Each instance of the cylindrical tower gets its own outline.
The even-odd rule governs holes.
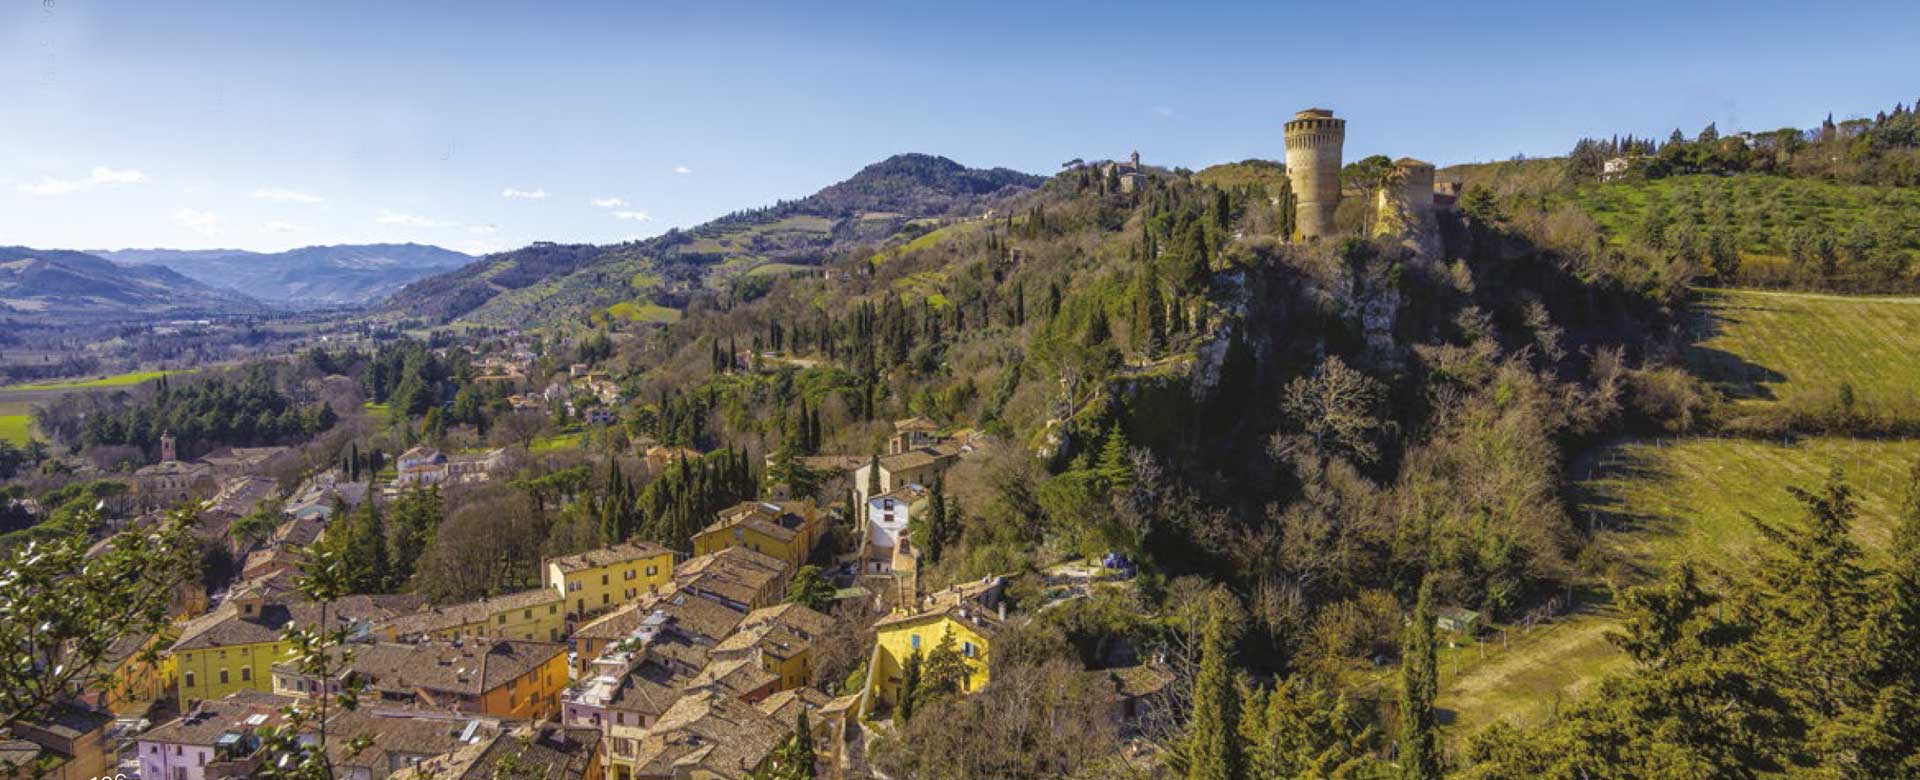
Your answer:
[[[1342,163],[1342,148],[1344,140],[1344,119],[1335,118],[1330,110],[1314,108],[1298,112],[1284,127],[1287,171],[1298,205],[1296,211],[1297,232],[1301,238],[1316,238],[1333,232],[1335,214],[1340,198],[1339,175]]]

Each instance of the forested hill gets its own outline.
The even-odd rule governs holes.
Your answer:
[[[262,301],[291,307],[357,305],[374,303],[416,279],[462,266],[474,260],[468,255],[431,245],[393,244],[311,246],[275,253],[223,250],[136,249],[94,252],[119,263],[142,263],[165,267],[210,286],[233,290]]]
[[[260,312],[260,303],[240,293],[213,288],[158,265],[119,264],[88,253],[64,250],[46,250],[23,247],[0,247],[0,314],[31,319],[90,318],[152,315],[199,316]]]
[[[903,153],[866,167],[851,177],[807,197],[729,214],[688,230],[677,230],[643,241],[601,246],[542,243],[489,256],[465,268],[416,282],[394,296],[385,312],[392,318],[423,318],[432,324],[455,320],[493,324],[556,321],[587,317],[658,321],[675,319],[690,298],[744,276],[784,273],[818,265],[840,246],[881,240],[917,220],[956,218],[983,212],[991,202],[1032,190],[1042,178],[1003,168],[971,169],[944,157]]]

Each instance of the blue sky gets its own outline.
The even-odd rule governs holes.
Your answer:
[[[1809,2],[1407,3],[605,3],[103,2],[99,0],[6,0],[0,21],[0,244],[85,248],[152,247],[279,249],[316,243],[419,241],[469,251],[501,250],[536,240],[606,242],[647,235],[816,190],[894,152],[929,151],[972,165],[1050,172],[1066,159],[1120,157],[1137,148],[1149,164],[1192,166],[1283,154],[1279,125],[1297,108],[1320,104],[1349,119],[1348,159],[1376,152],[1449,163],[1562,153],[1582,134],[1693,132],[1712,120],[1724,131],[1812,124],[1829,111],[1844,119],[1920,97],[1920,2],[1846,3],[1843,10]]]

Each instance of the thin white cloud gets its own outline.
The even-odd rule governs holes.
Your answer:
[[[489,235],[497,232],[497,226],[490,224],[485,225],[473,225],[468,228],[468,232],[477,235]]]
[[[692,170],[688,167],[684,165],[678,165],[673,170],[674,173],[680,175],[686,175],[692,173]]]
[[[261,188],[252,193],[252,198],[283,202],[288,202],[310,204],[316,204],[324,202],[324,198],[304,192],[283,188]]]
[[[1171,107],[1165,106],[1155,106],[1152,112],[1161,117],[1171,117],[1175,115],[1175,111]]]
[[[97,165],[85,179],[60,179],[45,175],[39,182],[18,184],[15,189],[22,193],[37,196],[48,196],[69,194],[98,187],[146,182],[147,178],[141,171],[134,169],[114,169]]]
[[[596,207],[603,208],[613,208],[631,205],[621,197],[607,197],[605,198],[598,198],[590,200],[590,204]]]
[[[649,222],[653,219],[649,213],[644,211],[640,211],[622,210],[613,212],[613,216],[617,219],[641,222]]]
[[[95,167],[92,171],[88,182],[94,184],[119,184],[144,182],[147,178],[140,170],[128,169],[117,170],[105,167]]]
[[[544,199],[549,196],[543,188],[537,188],[530,190],[525,190],[509,187],[502,191],[501,195],[506,198],[513,199]]]
[[[268,232],[275,233],[291,233],[300,232],[305,229],[301,226],[281,221],[271,221],[263,224],[262,229]]]
[[[376,220],[380,224],[413,227],[443,227],[445,223],[421,216],[395,212],[389,209],[382,209]]]
[[[172,221],[181,226],[205,236],[211,237],[219,234],[223,218],[217,214],[211,212],[185,207],[175,208],[171,216]]]

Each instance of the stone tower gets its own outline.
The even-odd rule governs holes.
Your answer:
[[[170,431],[162,434],[160,438],[161,462],[173,462],[177,460],[176,455],[176,439]]]
[[[1414,251],[1416,262],[1427,264],[1438,263],[1442,252],[1438,227],[1434,214],[1434,193],[1435,169],[1432,164],[1410,158],[1396,159],[1393,179],[1378,191],[1374,209],[1372,235],[1395,238]]]
[[[1284,127],[1287,170],[1292,188],[1297,198],[1296,220],[1298,236],[1307,240],[1333,233],[1335,213],[1340,199],[1339,175],[1342,163],[1342,148],[1344,140],[1344,119],[1335,118],[1331,110],[1312,108],[1297,113]]]
[[[1435,178],[1435,166],[1427,162],[1407,157],[1395,161],[1402,199],[1410,211],[1417,215],[1425,215],[1432,211],[1434,204]]]

